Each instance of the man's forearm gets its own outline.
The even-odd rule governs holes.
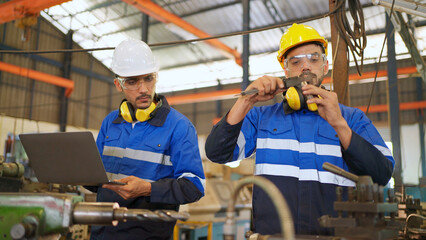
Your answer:
[[[233,125],[234,125],[242,121],[247,114],[253,106],[254,104],[246,97],[240,97],[233,106],[227,116],[226,120],[228,124]]]
[[[336,123],[333,127],[337,134],[339,138],[341,144],[345,151],[349,146],[351,142],[352,135],[352,131],[350,127],[348,125],[345,119],[344,119],[338,123]]]

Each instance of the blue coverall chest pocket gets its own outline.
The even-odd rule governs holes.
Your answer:
[[[108,145],[111,145],[109,144],[111,143],[115,143],[116,142],[120,139],[121,133],[121,131],[108,131],[105,137],[105,142],[108,143],[109,143]]]
[[[165,153],[168,148],[169,145],[168,140],[167,142],[165,138],[156,137],[152,137],[148,136],[148,141],[144,141],[146,142],[144,143],[148,148],[151,151],[159,153]]]
[[[269,136],[273,137],[271,136],[285,135],[290,133],[291,127],[290,125],[286,125],[281,122],[272,122],[268,121],[270,122],[261,123],[261,124],[259,127],[259,136],[257,137],[264,138]]]
[[[337,134],[335,130],[328,124],[324,124],[319,127],[318,132],[319,140],[322,140],[321,143],[326,143],[331,144],[333,143],[339,145],[339,139]],[[326,142],[323,142],[324,141]]]

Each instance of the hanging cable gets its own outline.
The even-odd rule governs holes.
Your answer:
[[[350,16],[352,17],[351,21],[348,18],[346,12],[346,0],[337,1],[335,19],[336,26],[339,33],[341,37],[345,42],[349,49],[354,59],[358,73],[361,77],[362,73],[364,54],[364,49],[366,48],[367,40],[365,29],[364,17],[361,3],[357,0],[349,0],[348,4]],[[361,67],[359,67],[358,62],[357,55],[359,59],[360,57]],[[352,27],[351,22],[353,22],[353,26]]]
[[[389,26],[391,23],[388,25],[386,25],[385,33],[385,37],[383,42],[379,57],[379,61],[378,61],[375,75],[373,83],[373,86],[370,95],[366,111],[366,115],[368,114],[372,98],[377,80],[377,77],[379,68],[381,61],[382,56],[385,44],[386,44],[387,38],[388,37],[387,33],[388,33]],[[390,10],[389,19],[391,19],[393,14],[395,0],[393,0],[392,5]],[[395,33],[393,32],[389,34],[390,35]]]

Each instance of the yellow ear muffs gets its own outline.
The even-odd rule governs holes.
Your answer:
[[[316,103],[312,103],[310,104],[306,104],[308,105],[308,109],[311,111],[317,111],[318,109],[318,107]],[[309,99],[313,97],[314,96],[310,95],[308,96],[311,96],[307,98]],[[319,94],[317,97],[321,99],[322,99],[322,98]]]
[[[312,111],[317,111],[318,109],[318,107],[316,103],[310,103],[312,104],[307,104],[309,110]]]
[[[135,113],[133,106],[130,103],[125,100],[124,99],[120,105],[120,113],[124,120],[131,123],[137,120],[141,122],[149,120],[152,117],[151,114],[156,108],[156,105],[153,101],[151,104],[148,108],[144,109],[137,109]]]
[[[151,117],[151,113],[155,110],[156,106],[156,105],[153,101],[150,106],[148,108],[144,109],[137,109],[135,115],[137,120],[141,122],[149,120]]]
[[[294,110],[296,111],[300,109],[304,103],[304,98],[302,93],[298,89],[294,87],[290,87],[286,92],[285,97],[289,106]]]
[[[306,104],[306,100],[311,98],[313,97],[312,95],[304,96],[302,92],[299,88],[294,87],[290,87],[287,91],[285,95],[287,102],[290,107],[291,108],[296,111],[299,110],[307,105],[307,108],[311,111],[317,111],[318,107],[316,103]]]
[[[131,104],[124,100],[123,100],[121,104],[120,105],[120,113],[124,120],[128,122],[132,123],[134,118],[134,110]]]

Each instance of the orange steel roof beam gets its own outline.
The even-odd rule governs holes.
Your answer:
[[[415,102],[403,102],[399,104],[400,106],[400,110],[407,110],[422,109],[426,108],[426,101],[417,101]],[[384,104],[380,105],[371,105],[369,109],[369,113],[383,112],[387,112],[388,110],[388,105]],[[359,106],[355,107],[363,111],[364,112],[366,112],[367,106]]]
[[[0,24],[1,24],[28,16],[32,16],[36,15],[38,16],[40,11],[53,6],[58,5],[64,2],[71,1],[69,0],[36,0],[38,1],[30,0],[12,0],[2,4],[0,4]]]
[[[212,36],[208,34],[189,23],[184,20],[178,16],[174,14],[169,12],[160,6],[156,4],[150,0],[121,0],[135,7],[144,13],[163,23],[172,23],[200,38],[207,38]],[[242,62],[241,55],[236,50],[231,48],[217,39],[212,39],[210,40],[206,40],[206,44],[207,43],[216,48],[220,49],[222,53],[226,56],[231,58],[235,58],[236,63],[242,67]]]
[[[0,62],[0,71],[2,71],[10,73],[39,81],[55,85],[62,87],[66,89],[65,94],[67,98],[71,94],[74,89],[74,81],[64,78],[52,75],[37,71],[21,67],[3,62]]]
[[[355,74],[349,74],[349,81],[357,80],[370,79],[368,78],[374,79],[376,72],[377,71],[369,71],[371,72],[367,72],[363,73],[360,77],[357,73]],[[411,66],[411,67],[398,68],[397,71],[397,73],[398,75],[409,74],[417,73],[417,70],[415,66]],[[377,77],[382,77],[387,76],[387,70],[379,70],[377,74]],[[331,79],[331,77],[325,77],[323,81],[323,83],[328,83],[332,82]]]
[[[189,94],[177,96],[167,96],[167,100],[170,105],[174,105],[190,103],[204,102],[209,101],[224,100],[228,99],[235,98],[235,95],[240,93],[242,89],[228,89],[226,90],[220,90],[211,92],[199,93]]]
[[[175,96],[167,96],[167,101],[168,99],[169,104],[174,105],[182,104],[193,103],[218,100],[231,99],[236,97],[235,95],[241,92],[242,89],[236,88],[234,89],[222,90],[200,93],[190,94]],[[352,80],[356,81],[370,78],[374,78],[376,71],[370,71],[372,72],[367,72],[360,76],[357,74],[349,74],[349,80],[352,81]],[[398,68],[397,70],[397,74],[400,75],[413,74],[418,72],[415,66],[410,67]],[[378,72],[377,77],[382,77],[387,76],[387,70],[382,70]],[[323,83],[330,83],[332,78],[327,77],[323,79]]]

